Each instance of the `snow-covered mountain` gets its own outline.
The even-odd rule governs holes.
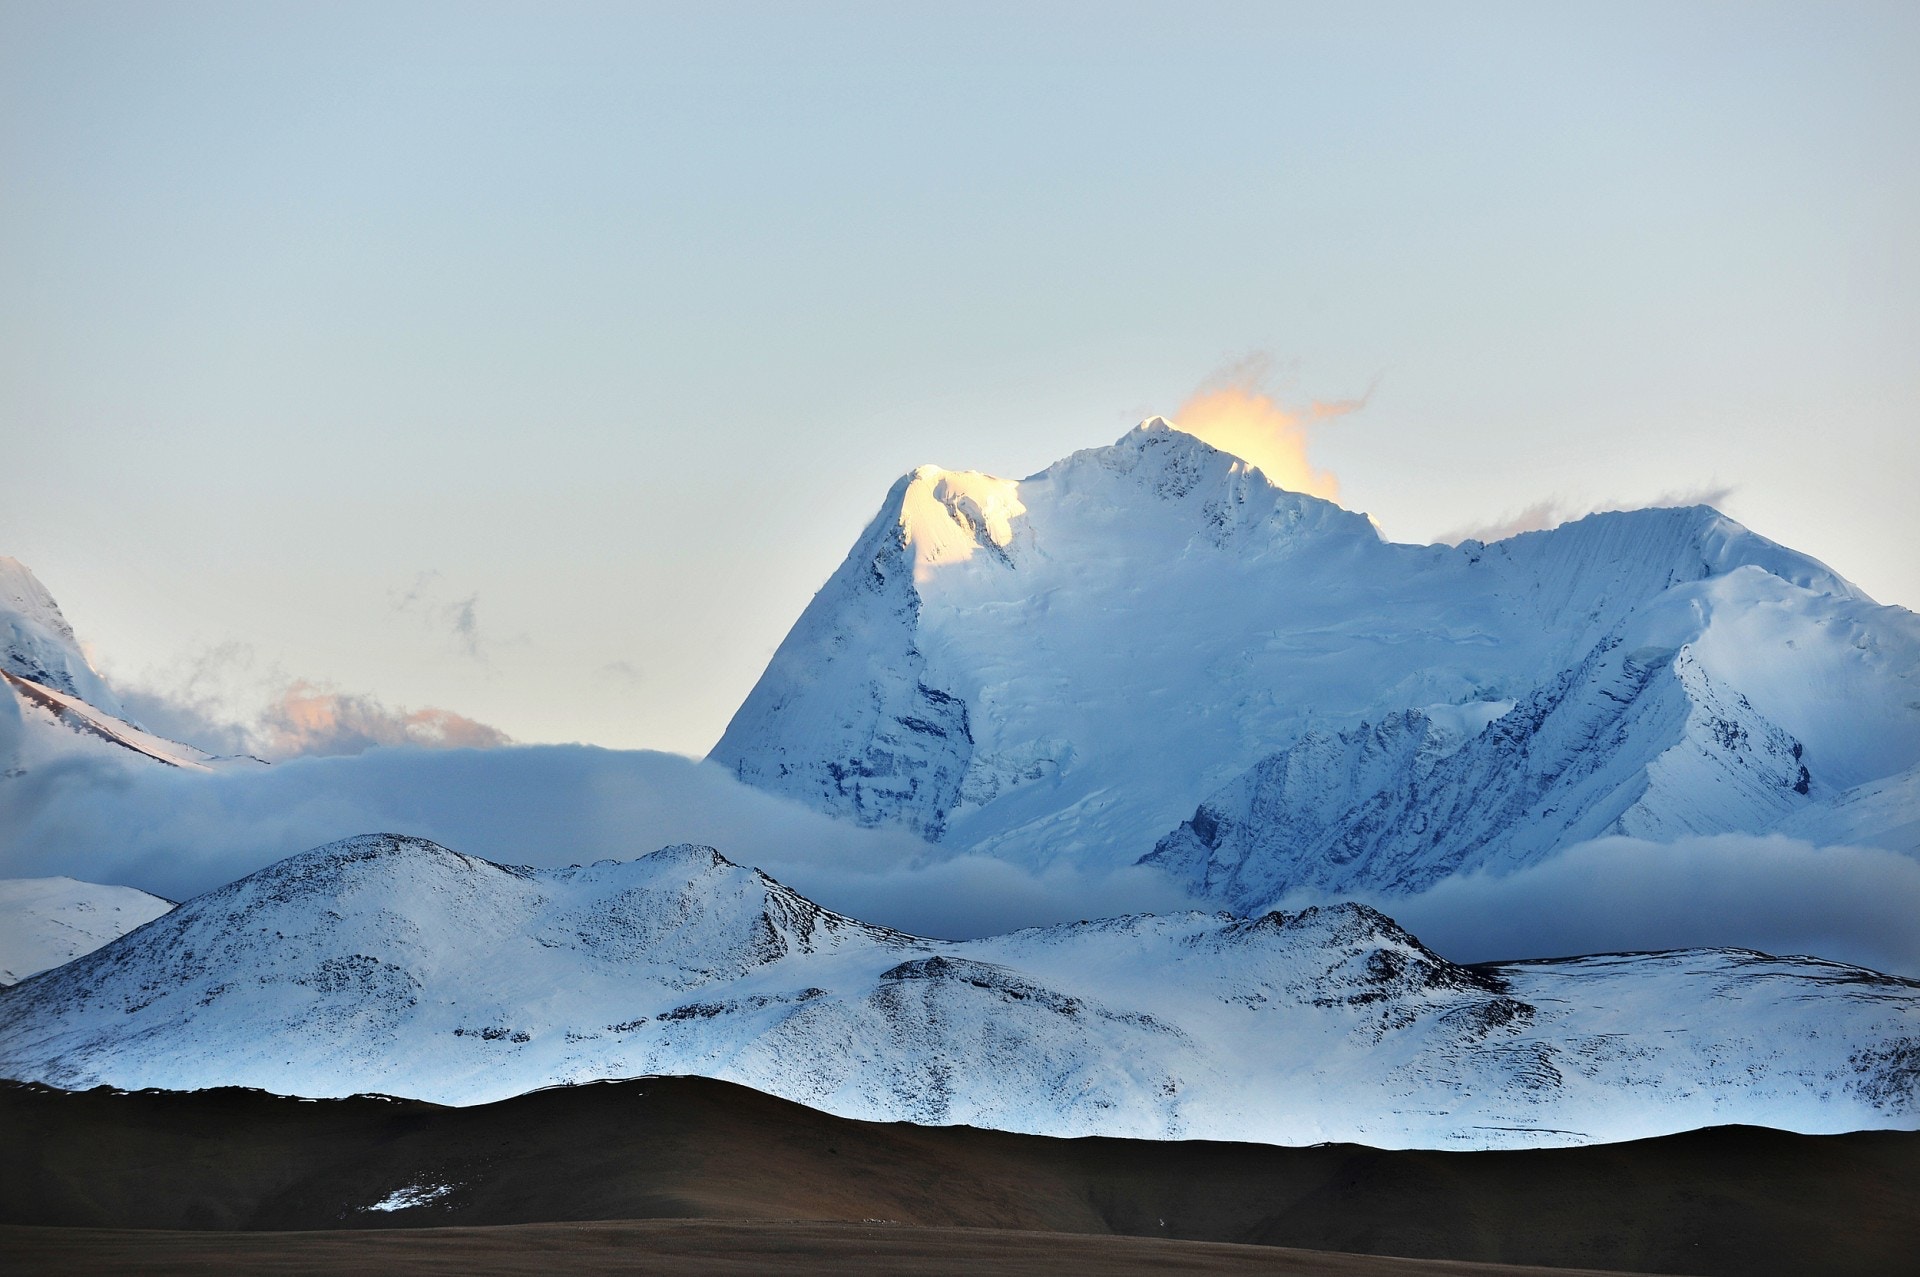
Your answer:
[[[133,888],[81,882],[68,877],[29,879],[0,879],[0,985],[8,985],[91,951],[173,909],[172,902]]]
[[[87,703],[106,714],[123,718],[126,713],[116,696],[87,660],[73,631],[51,595],[27,567],[14,558],[0,556],[0,671]]]
[[[148,731],[130,719],[116,694],[92,666],[50,593],[25,565],[12,558],[0,557],[0,740],[0,781],[53,759],[81,754],[121,761],[146,761],[194,771],[214,770],[224,764],[258,765],[259,760],[221,757]]]
[[[1315,732],[1263,760],[1204,804],[1145,859],[1236,908],[1254,909],[1294,888],[1418,890],[1457,870],[1526,865],[1575,842],[1617,832],[1659,841],[1681,835],[1761,828],[1805,808],[1812,781],[1800,744],[1708,676],[1691,650],[1628,640],[1603,642],[1585,661],[1476,732],[1463,732],[1421,710],[1408,710],[1338,733]],[[1628,627],[1643,632],[1645,612]]]
[[[1248,909],[1287,887],[1415,889],[1461,867],[1517,867],[1599,833],[1759,832],[1789,825],[1816,839],[1870,825],[1899,843],[1901,826],[1870,799],[1920,766],[1920,617],[1875,603],[1830,570],[1702,506],[1609,513],[1490,545],[1415,546],[1386,543],[1363,515],[1271,485],[1260,471],[1155,419],[1108,447],[1082,451],[1021,482],[924,467],[899,481],[853,550],[805,611],[711,754],[745,780],[863,824],[901,824],[947,844],[1028,864],[1156,862],[1214,898]]]
[[[351,838],[281,862],[193,901],[93,953],[0,993],[0,1074],[62,1085],[191,1088],[230,1083],[307,1096],[376,1090],[454,1102],[480,1102],[552,1083],[648,1073],[686,1073],[736,1081],[845,1116],[978,1125],[1046,1133],[1465,1147],[1523,1146],[1623,1139],[1721,1123],[1752,1123],[1805,1131],[1920,1125],[1920,984],[1826,962],[1733,951],[1692,951],[1463,968],[1441,959],[1376,911],[1350,904],[1250,919],[1207,913],[1119,918],[956,943],[919,939],[836,915],[705,847],[676,846],[633,861],[549,871],[500,866],[409,837]]]

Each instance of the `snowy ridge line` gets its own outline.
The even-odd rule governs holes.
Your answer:
[[[201,897],[94,952],[0,993],[0,1074],[63,1087],[249,1087],[305,1097],[374,1092],[466,1105],[550,1086],[654,1074],[730,1080],[841,1116],[1034,1132],[1441,1148],[1523,1147],[1630,1139],[1711,1125],[1746,1124],[1809,1132],[1920,1127],[1920,985],[1833,963],[1708,949],[1461,967],[1437,955],[1376,910],[1351,903],[1248,918],[1201,912],[1105,919],[958,943],[916,938],[835,914],[707,848],[681,844],[635,860],[548,871],[498,865],[403,835],[370,835],[302,853]]]
[[[41,711],[72,731],[130,751],[167,766],[209,772],[215,757],[191,747],[153,735],[98,710],[76,697],[63,694],[12,673],[0,671],[0,676],[25,704]]]

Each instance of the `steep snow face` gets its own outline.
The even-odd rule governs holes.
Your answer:
[[[1503,736],[1449,765],[1462,779],[1525,753],[1532,771],[1490,790],[1456,789],[1457,815],[1485,832],[1507,816],[1546,817],[1545,832],[1514,834],[1519,862],[1586,829],[1759,831],[1801,806],[1920,764],[1920,622],[1904,609],[1879,607],[1824,567],[1701,507],[1604,514],[1496,544],[1418,547],[1383,543],[1365,517],[1271,485],[1258,470],[1155,419],[1108,447],[1083,451],[1019,483],[926,467],[901,481],[846,561],[802,616],[712,754],[748,781],[867,824],[901,823],[946,844],[1024,862],[1131,862],[1196,811],[1260,766],[1337,786],[1287,817],[1307,841],[1326,835],[1353,849],[1344,864],[1398,865],[1428,879],[1454,855],[1402,820],[1437,819],[1439,799],[1404,792],[1463,743],[1465,726],[1501,720]],[[1301,864],[1326,849],[1270,831]],[[1332,887],[1374,881],[1333,872],[1315,880]],[[1393,809],[1350,816],[1389,790]],[[1218,866],[1193,881],[1226,881]]]
[[[1787,815],[1770,832],[1815,842],[1874,847],[1909,854],[1920,854],[1920,767],[1854,787],[1825,803]]]
[[[12,558],[0,557],[0,670],[86,702],[109,715],[123,718],[126,712],[108,686],[93,669],[51,595],[26,566]]]
[[[1920,1125],[1920,985],[1832,964],[1715,950],[1464,969],[1443,960],[1375,910],[1349,904],[1249,919],[1205,912],[1080,923],[955,944],[918,939],[835,915],[704,847],[673,847],[635,861],[553,872],[495,866],[420,840],[385,835],[345,841],[280,863],[192,902],[102,949],[0,993],[0,1074],[67,1085],[191,1088],[232,1083],[319,1097],[372,1089],[465,1104],[549,1084],[650,1073],[687,1073],[733,1080],[850,1117],[978,1125],[1059,1135],[1187,1136],[1292,1143],[1339,1139],[1394,1146],[1513,1147],[1630,1138],[1732,1121],[1811,1131]]]
[[[944,513],[973,476],[945,476],[926,468],[896,483],[886,503],[894,517],[877,519],[808,607],[714,752],[746,781],[866,825],[900,823],[931,839],[941,836],[971,756],[972,741],[965,703],[928,681],[927,662],[917,643],[921,598],[915,580],[941,563],[958,562],[976,541]],[[749,724],[784,724],[790,731],[770,748],[742,751],[728,744],[753,734]]]
[[[1458,870],[1518,869],[1582,841],[1614,833],[1661,841],[1690,834],[1761,828],[1817,804],[1801,745],[1708,675],[1692,649],[1633,642],[1647,627],[1637,623],[1623,636],[1604,639],[1587,659],[1464,741],[1416,710],[1335,734],[1316,733],[1268,757],[1201,804],[1195,814],[1145,856],[1202,895],[1244,911],[1259,911],[1294,890],[1402,892],[1422,890]]]
[[[0,985],[8,985],[91,951],[164,914],[175,906],[169,901],[132,888],[57,878],[0,880]]]

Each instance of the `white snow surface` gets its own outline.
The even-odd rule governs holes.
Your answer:
[[[81,700],[114,717],[125,717],[125,710],[106,683],[92,667],[52,596],[26,566],[13,558],[0,556],[0,670]]]
[[[0,557],[0,785],[22,774],[77,755],[109,758],[138,766],[153,762],[199,772],[227,765],[259,765],[258,759],[220,757],[149,732],[128,718],[122,702],[93,667],[51,595],[27,567],[13,558]]]
[[[229,766],[265,766],[260,760],[245,756],[216,756],[190,745],[167,739],[105,712],[82,698],[10,673],[0,673],[0,684],[7,694],[0,697],[0,780],[79,753],[140,765],[151,762],[191,771],[206,772]]]
[[[0,879],[0,985],[10,985],[33,974],[60,965],[93,950],[173,909],[173,903],[133,888],[82,882],[63,877],[30,879]]]
[[[899,481],[846,560],[806,609],[711,754],[744,780],[866,825],[901,824],[945,845],[1023,863],[1127,864],[1145,855],[1209,898],[1248,911],[1290,889],[1411,891],[1463,868],[1516,869],[1590,837],[1766,831],[1785,821],[1811,839],[1836,841],[1858,821],[1826,816],[1843,797],[1920,766],[1920,617],[1873,601],[1820,563],[1770,542],[1705,506],[1608,513],[1490,545],[1416,546],[1385,543],[1364,515],[1273,486],[1258,469],[1154,419],[1108,447],[1085,450],[1021,482],[926,466]]]
[[[1813,1132],[1920,1125],[1920,984],[1833,963],[1716,949],[1462,968],[1442,960],[1375,910],[1346,904],[1251,919],[1199,912],[1048,927],[964,943],[924,940],[834,914],[708,848],[678,845],[635,860],[550,871],[499,866],[414,838],[380,834],[329,844],[206,894],[105,947],[0,993],[0,1074],[58,1085],[185,1088],[238,1084],[309,1097],[376,1091],[467,1105],[553,1084],[654,1073],[729,1079],[845,1116],[1048,1133],[1472,1148],[1554,1145],[1637,1138],[1723,1122]]]
[[[369,1212],[391,1212],[409,1209],[431,1204],[450,1195],[458,1186],[453,1184],[424,1181],[393,1190],[381,1199],[360,1209]]]

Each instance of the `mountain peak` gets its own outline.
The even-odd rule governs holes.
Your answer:
[[[732,861],[712,846],[692,843],[681,843],[666,846],[638,858],[638,863],[656,867],[676,866],[703,872],[711,870],[739,870],[743,867]]]
[[[937,570],[981,556],[1010,567],[1016,524],[1027,512],[1018,495],[1019,483],[972,471],[952,471],[933,466],[920,466],[899,491],[897,522],[916,584],[926,583]]]
[[[1824,565],[1769,541],[1705,505],[1606,513],[1487,545],[1420,546],[1386,543],[1365,515],[1277,485],[1258,467],[1155,416],[1106,446],[1080,450],[1022,481],[927,466],[903,478],[851,553],[794,626],[711,755],[743,780],[866,825],[902,825],[925,838],[1024,863],[1135,859],[1260,760],[1316,740],[1376,778],[1348,804],[1394,789],[1394,768],[1425,768],[1516,704],[1547,693],[1611,644],[1697,646],[1702,670],[1756,740],[1802,742],[1815,776],[1848,786],[1894,773],[1920,757],[1920,724],[1901,717],[1911,695],[1888,689],[1920,642],[1911,614],[1881,610]],[[1627,789],[1672,770],[1711,723],[1680,697],[1631,746],[1618,771]],[[1748,832],[1781,814],[1769,801],[1701,811],[1702,830]],[[1436,729],[1390,741],[1369,727],[1416,710]],[[1569,838],[1600,816],[1596,789],[1561,813]],[[1824,726],[1865,716],[1874,724],[1852,745]],[[1881,636],[1882,648],[1847,647],[1842,636],[1862,627]],[[1287,810],[1318,812],[1305,798]]]

